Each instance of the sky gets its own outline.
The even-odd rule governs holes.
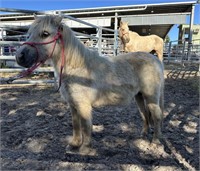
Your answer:
[[[90,8],[97,7],[116,6],[128,5],[149,4],[155,3],[176,2],[182,2],[191,1],[189,0],[0,0],[0,8],[11,8],[18,9],[35,10],[39,11],[54,10],[71,9]],[[178,28],[177,30],[178,25],[174,25],[170,31],[169,33],[170,39],[171,41],[179,39],[178,38]],[[200,24],[200,4],[199,4],[195,6],[194,24]],[[187,19],[187,24],[189,24],[189,19]]]

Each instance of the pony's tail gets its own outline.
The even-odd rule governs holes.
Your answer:
[[[160,102],[159,103],[161,111],[161,117],[163,121],[164,111],[164,82],[163,80],[163,84],[161,88],[160,97]],[[161,123],[161,129],[162,127],[162,121]]]
[[[164,87],[165,83],[164,72],[164,65],[165,64],[161,63],[162,67],[162,71],[163,73],[162,74],[163,78],[161,79],[163,79],[161,83],[160,94],[160,101],[159,101],[161,112],[162,110],[162,116],[163,118],[164,110]]]
[[[162,116],[164,112],[164,87],[160,88],[163,90],[161,90],[160,101],[160,107],[162,112]]]
[[[161,119],[163,119],[164,109],[164,82],[162,86],[161,85],[160,93],[159,106],[161,110]],[[148,125],[153,127],[154,125],[154,123],[152,115],[147,105],[146,104],[147,117],[146,115]]]

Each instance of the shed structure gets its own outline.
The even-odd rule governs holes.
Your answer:
[[[7,36],[12,35],[18,34],[20,31],[23,35],[27,30],[27,27],[23,27],[19,28],[19,26],[25,26],[30,25],[33,20],[33,13],[40,14],[63,14],[71,16],[93,24],[112,29],[117,29],[119,25],[120,20],[129,22],[130,30],[135,31],[141,35],[145,35],[156,34],[164,39],[173,25],[176,24],[186,24],[186,18],[190,16],[190,31],[192,34],[192,29],[194,14],[194,7],[197,2],[193,0],[194,1],[174,2],[168,3],[150,4],[134,5],[120,6],[116,6],[96,8],[72,9],[63,10],[43,11],[18,10],[12,9],[0,8],[0,11],[13,12],[8,14],[1,14],[0,16],[1,26],[13,25],[12,31],[6,30],[6,32],[2,30],[1,37],[6,34]],[[89,27],[68,19],[66,19],[66,22],[73,30],[89,34],[95,34],[97,29]],[[192,39],[190,35],[190,40]],[[106,31],[103,33],[106,34]]]

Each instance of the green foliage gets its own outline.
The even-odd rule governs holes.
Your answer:
[[[167,43],[171,42],[170,41],[170,39],[169,35],[166,35],[164,42]]]

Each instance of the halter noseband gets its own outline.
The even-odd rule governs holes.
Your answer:
[[[121,34],[123,35],[123,36],[129,33],[129,31]]]
[[[56,42],[58,39],[62,39],[62,36],[60,32],[58,31],[56,35],[54,36],[53,40],[51,40],[47,42],[25,42],[21,45],[28,45],[34,48],[35,48],[35,49],[37,53],[37,59],[39,59],[39,52],[37,46],[38,45],[45,45],[49,44],[54,43],[54,45],[51,53],[48,57],[47,59],[52,57],[53,53],[55,48]],[[42,63],[44,63],[43,61]]]
[[[130,40],[129,38],[127,42],[126,38],[123,37],[127,34],[129,34],[129,31],[128,31],[124,33],[122,33],[121,39],[124,44],[128,43]]]

